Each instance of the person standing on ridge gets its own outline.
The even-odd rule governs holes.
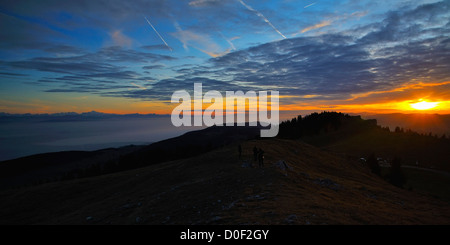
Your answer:
[[[254,158],[255,163],[258,159],[258,150],[256,146],[254,146],[253,150]]]
[[[264,152],[260,147],[258,155],[259,164],[259,167],[263,167],[264,165]]]
[[[241,159],[242,149],[241,144],[239,144],[238,147],[239,159]]]

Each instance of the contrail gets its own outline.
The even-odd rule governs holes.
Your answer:
[[[172,49],[166,42],[158,32],[147,18],[147,17],[144,16],[144,17],[148,24],[149,24],[159,37],[169,49],[171,52],[172,50]]]
[[[243,0],[239,0],[240,3],[249,10],[253,12],[260,17],[267,23],[279,34],[285,39],[286,39],[286,35],[285,37],[279,30],[275,28],[272,24],[263,14],[258,11],[254,9],[250,6],[243,2]]]
[[[135,86],[143,90],[144,90],[148,89],[145,87],[132,82],[131,85]]]
[[[230,39],[227,39],[220,31],[219,33],[222,37],[222,38],[226,40],[226,42],[230,45],[231,49],[232,50],[236,50],[235,46],[234,45],[231,41],[240,37],[234,37]]]
[[[316,4],[318,2],[314,2],[314,3],[304,6],[304,8],[307,8],[312,6]]]

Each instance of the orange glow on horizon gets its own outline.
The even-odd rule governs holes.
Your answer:
[[[74,112],[80,113],[84,112],[95,111],[106,113],[123,114],[132,114],[136,113],[143,114],[171,114],[173,110],[180,103],[172,103],[169,101],[157,101],[129,100],[121,98],[111,97],[89,96],[76,96],[72,97],[66,96],[53,95],[45,100],[27,99],[15,101],[16,100],[0,99],[0,111],[10,113],[30,113],[34,114],[43,113]],[[429,113],[450,114],[450,100],[445,100],[445,98],[437,98],[431,99],[427,95],[423,94],[411,99],[400,100],[394,96],[389,100],[384,97],[385,101],[369,100],[362,101],[352,100],[328,100],[319,95],[311,94],[300,96],[280,95],[279,107],[280,113],[295,112],[305,113],[327,111],[334,111],[346,113]],[[206,102],[202,102],[202,110],[223,108],[225,113],[225,106],[226,102],[224,98],[222,106]],[[258,105],[253,102],[245,106],[246,111],[258,109]],[[268,110],[271,110],[270,102],[270,98],[268,101]]]
[[[347,113],[408,113],[415,112],[426,113],[450,114],[450,101],[428,102],[417,104],[418,107],[423,108],[421,109],[415,108],[411,105],[415,105],[417,101],[408,100],[397,102],[397,101],[381,103],[353,104],[345,104],[341,103],[331,104],[313,102],[309,103],[285,105],[280,105],[280,111],[315,111],[319,112],[324,111],[335,111]]]
[[[439,104],[439,102],[433,102],[421,101],[419,102],[410,104],[411,107],[417,110],[428,110],[437,107]]]

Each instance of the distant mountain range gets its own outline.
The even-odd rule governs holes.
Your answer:
[[[377,119],[378,124],[385,127],[389,127],[391,131],[394,131],[397,126],[405,130],[410,129],[416,132],[426,134],[432,133],[433,137],[435,135],[441,136],[445,134],[450,137],[450,115],[448,114],[440,115],[442,114],[410,114],[395,113],[391,114],[362,114],[361,116],[366,119]]]
[[[396,113],[388,114],[350,113],[350,115],[361,115],[362,118],[367,119],[376,119],[379,125],[385,127],[389,127],[392,132],[397,127],[403,128],[405,130],[411,129],[413,131],[424,134],[429,134],[441,136],[445,134],[450,137],[450,114],[410,114]],[[119,119],[161,118],[170,116],[170,114],[157,114],[153,113],[149,114],[141,114],[137,113],[131,114],[121,114],[105,113],[94,111],[89,112],[78,113],[74,112],[66,112],[47,114],[33,114],[29,113],[21,114],[15,114],[0,112],[0,122],[9,122],[17,120],[30,120],[54,122],[73,121],[88,121],[92,120]]]
[[[75,112],[66,112],[47,114],[33,114],[29,113],[21,114],[12,114],[8,113],[0,112],[0,122],[4,121],[19,120],[23,119],[25,120],[29,119],[41,121],[77,121],[96,120],[100,120],[118,118],[122,119],[127,118],[131,119],[138,118],[154,118],[167,117],[171,115],[165,114],[141,114],[137,113],[131,114],[119,114],[105,113],[94,111],[90,112],[77,113]]]

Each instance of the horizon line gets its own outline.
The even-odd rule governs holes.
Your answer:
[[[28,112],[22,113],[12,113],[8,112],[0,111],[0,115],[45,115],[68,114],[74,114],[79,115],[91,113],[95,113],[109,115],[118,115],[122,116],[129,115],[141,115],[146,116],[144,115],[167,116],[171,116],[171,113],[156,113],[154,112],[144,113],[137,112],[123,113],[105,112],[93,110],[91,111],[76,112],[72,111],[51,112],[37,113]],[[371,112],[367,111],[353,112],[334,110],[278,110],[281,112],[286,112],[284,113],[293,112],[298,112],[301,116],[305,111],[307,115],[308,114],[326,112],[335,112],[347,114],[356,114],[360,115],[367,114],[371,115],[376,114],[374,115],[398,114],[402,114],[409,115],[407,114],[422,115],[450,115],[450,113],[426,112],[427,111],[413,112],[410,111],[406,112]],[[244,112],[247,114],[249,111]]]

